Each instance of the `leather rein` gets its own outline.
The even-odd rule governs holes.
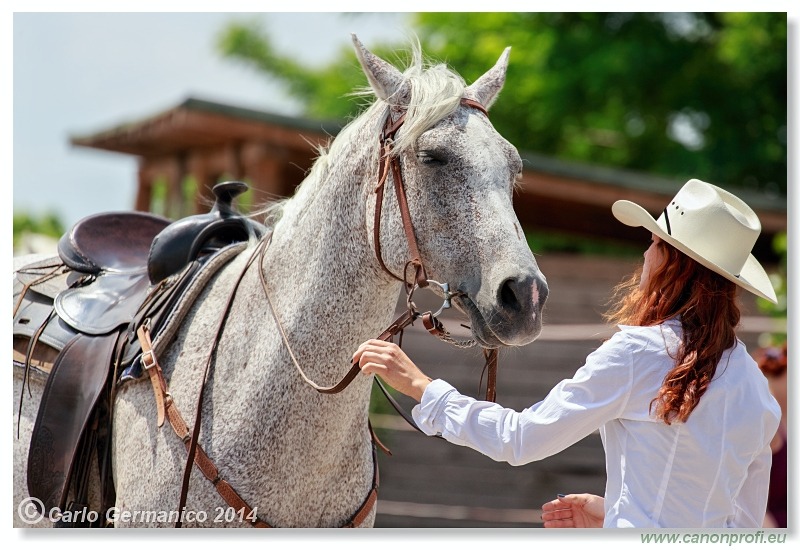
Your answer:
[[[378,183],[374,191],[376,198],[374,230],[375,255],[381,268],[394,278],[404,283],[407,296],[407,309],[376,338],[390,342],[399,334],[402,342],[403,330],[420,318],[428,332],[447,342],[460,347],[471,347],[475,342],[458,342],[452,339],[437,316],[449,307],[451,298],[461,294],[450,292],[448,284],[427,279],[427,273],[421,257],[408,206],[399,158],[392,154],[394,137],[405,121],[405,113],[393,122],[389,111],[380,137],[381,155]],[[138,330],[138,337],[142,345],[142,364],[151,381],[157,405],[157,421],[160,428],[166,419],[187,448],[188,455],[184,470],[178,511],[185,507],[192,464],[196,464],[205,477],[211,482],[225,502],[256,527],[272,527],[257,516],[256,509],[250,507],[231,485],[221,477],[217,467],[198,443],[204,390],[223,327],[242,279],[253,263],[258,263],[260,281],[269,307],[291,359],[303,380],[321,394],[334,394],[343,391],[361,371],[358,363],[354,361],[350,369],[339,382],[331,386],[320,386],[306,375],[296,358],[271,300],[263,269],[265,253],[273,236],[271,232],[261,239],[239,275],[218,322],[216,336],[206,359],[205,369],[198,395],[194,424],[191,431],[171,398],[166,380],[154,352],[148,322],[144,323]],[[408,244],[410,258],[404,267],[404,277],[398,277],[387,268],[381,255],[380,230],[384,190],[389,171],[391,172],[404,230]],[[427,287],[432,283],[439,287],[444,297],[443,306],[435,313],[429,312],[420,313],[412,301],[414,289]],[[377,457],[373,456],[374,468],[372,489],[360,507],[346,523],[344,527],[356,527],[366,519],[377,501]],[[484,348],[487,376],[486,400],[495,401],[498,352],[497,348]],[[421,431],[412,418],[395,400],[376,376],[375,379],[387,399],[402,417],[414,428]],[[474,108],[488,116],[487,110],[478,101],[462,98],[460,104]],[[377,438],[370,425],[370,431],[374,442],[387,453],[391,454]],[[414,282],[408,281],[405,276],[409,266],[414,268]],[[175,527],[181,527],[181,520],[177,520]]]

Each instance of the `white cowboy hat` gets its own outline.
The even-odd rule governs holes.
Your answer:
[[[739,198],[721,188],[693,178],[685,184],[656,221],[642,206],[623,199],[612,204],[612,214],[624,224],[635,227],[643,227],[706,267],[751,292],[772,302],[777,303],[775,292],[768,276],[762,266],[750,253],[761,231],[761,224],[755,212]]]

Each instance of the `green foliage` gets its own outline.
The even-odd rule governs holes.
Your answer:
[[[298,63],[288,55],[282,55],[275,51],[261,25],[256,21],[243,21],[230,24],[218,37],[218,46],[223,55],[242,63],[277,79],[284,85],[291,96],[304,104],[307,116],[323,118],[344,118],[354,113],[359,105],[347,97],[357,88],[365,85],[363,73],[358,65],[353,49],[343,46],[338,58],[328,66],[320,68],[309,68]]]
[[[40,234],[55,238],[59,238],[64,234],[65,230],[64,225],[57,214],[51,212],[40,215],[35,215],[25,212],[14,212],[13,217],[13,246],[16,247],[20,238],[25,234]]]
[[[771,280],[776,292],[778,303],[774,304],[766,300],[759,298],[757,303],[760,310],[765,313],[773,317],[786,319],[787,315],[787,263],[788,241],[786,233],[778,233],[773,240],[773,249],[779,258],[778,271],[770,276]]]
[[[427,12],[414,15],[412,26],[429,57],[446,61],[470,83],[491,66],[506,46],[513,47],[504,93],[491,112],[495,128],[519,148],[565,159],[646,171],[680,179],[699,177],[725,186],[746,187],[785,196],[787,163],[787,19],[785,13],[443,13]],[[305,105],[307,116],[345,118],[360,108],[347,93],[366,84],[351,47],[345,44],[335,61],[323,68],[307,67],[275,51],[263,29],[255,21],[231,24],[218,38],[223,55],[247,64],[282,82],[290,94]],[[407,44],[368,44],[371,50],[393,62]]]
[[[659,14],[548,13],[450,14],[423,13],[418,15],[418,32],[426,38],[427,50],[458,68],[468,81],[480,75],[496,58],[503,45],[512,45],[512,56],[503,96],[492,111],[493,124],[517,147],[563,158],[647,171],[682,178],[698,176],[724,185],[743,186],[786,193],[786,110],[787,100],[786,15],[781,13]]]

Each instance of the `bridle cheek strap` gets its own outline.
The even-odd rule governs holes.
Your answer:
[[[404,283],[408,289],[415,284],[422,289],[428,285],[427,273],[419,251],[407,200],[400,162],[398,156],[392,154],[394,137],[405,121],[405,113],[393,122],[389,112],[380,137],[381,156],[379,168],[379,180],[375,189],[376,201],[373,229],[373,233],[375,252],[378,263],[383,270],[394,278]],[[396,276],[386,265],[382,257],[380,241],[380,229],[382,214],[382,207],[385,183],[390,170],[401,216],[404,231],[408,245],[410,258],[404,269],[403,277]],[[461,104],[478,110],[488,117],[488,113],[485,107],[480,103],[471,99],[461,98]],[[414,269],[414,278],[413,283],[408,283],[406,271],[410,264]]]

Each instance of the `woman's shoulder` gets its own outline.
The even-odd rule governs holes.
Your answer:
[[[666,348],[664,336],[658,327],[646,326],[618,325],[618,330],[602,343],[592,355],[607,362],[631,365],[646,356],[656,353],[660,353]],[[669,336],[668,340],[673,339]]]
[[[675,318],[666,321],[660,324],[646,326],[626,325],[618,325],[618,331],[612,336],[612,340],[615,339],[620,342],[647,344],[652,342],[656,342],[658,348],[662,348],[671,342],[676,342],[680,340],[682,332],[682,327],[679,319]]]

